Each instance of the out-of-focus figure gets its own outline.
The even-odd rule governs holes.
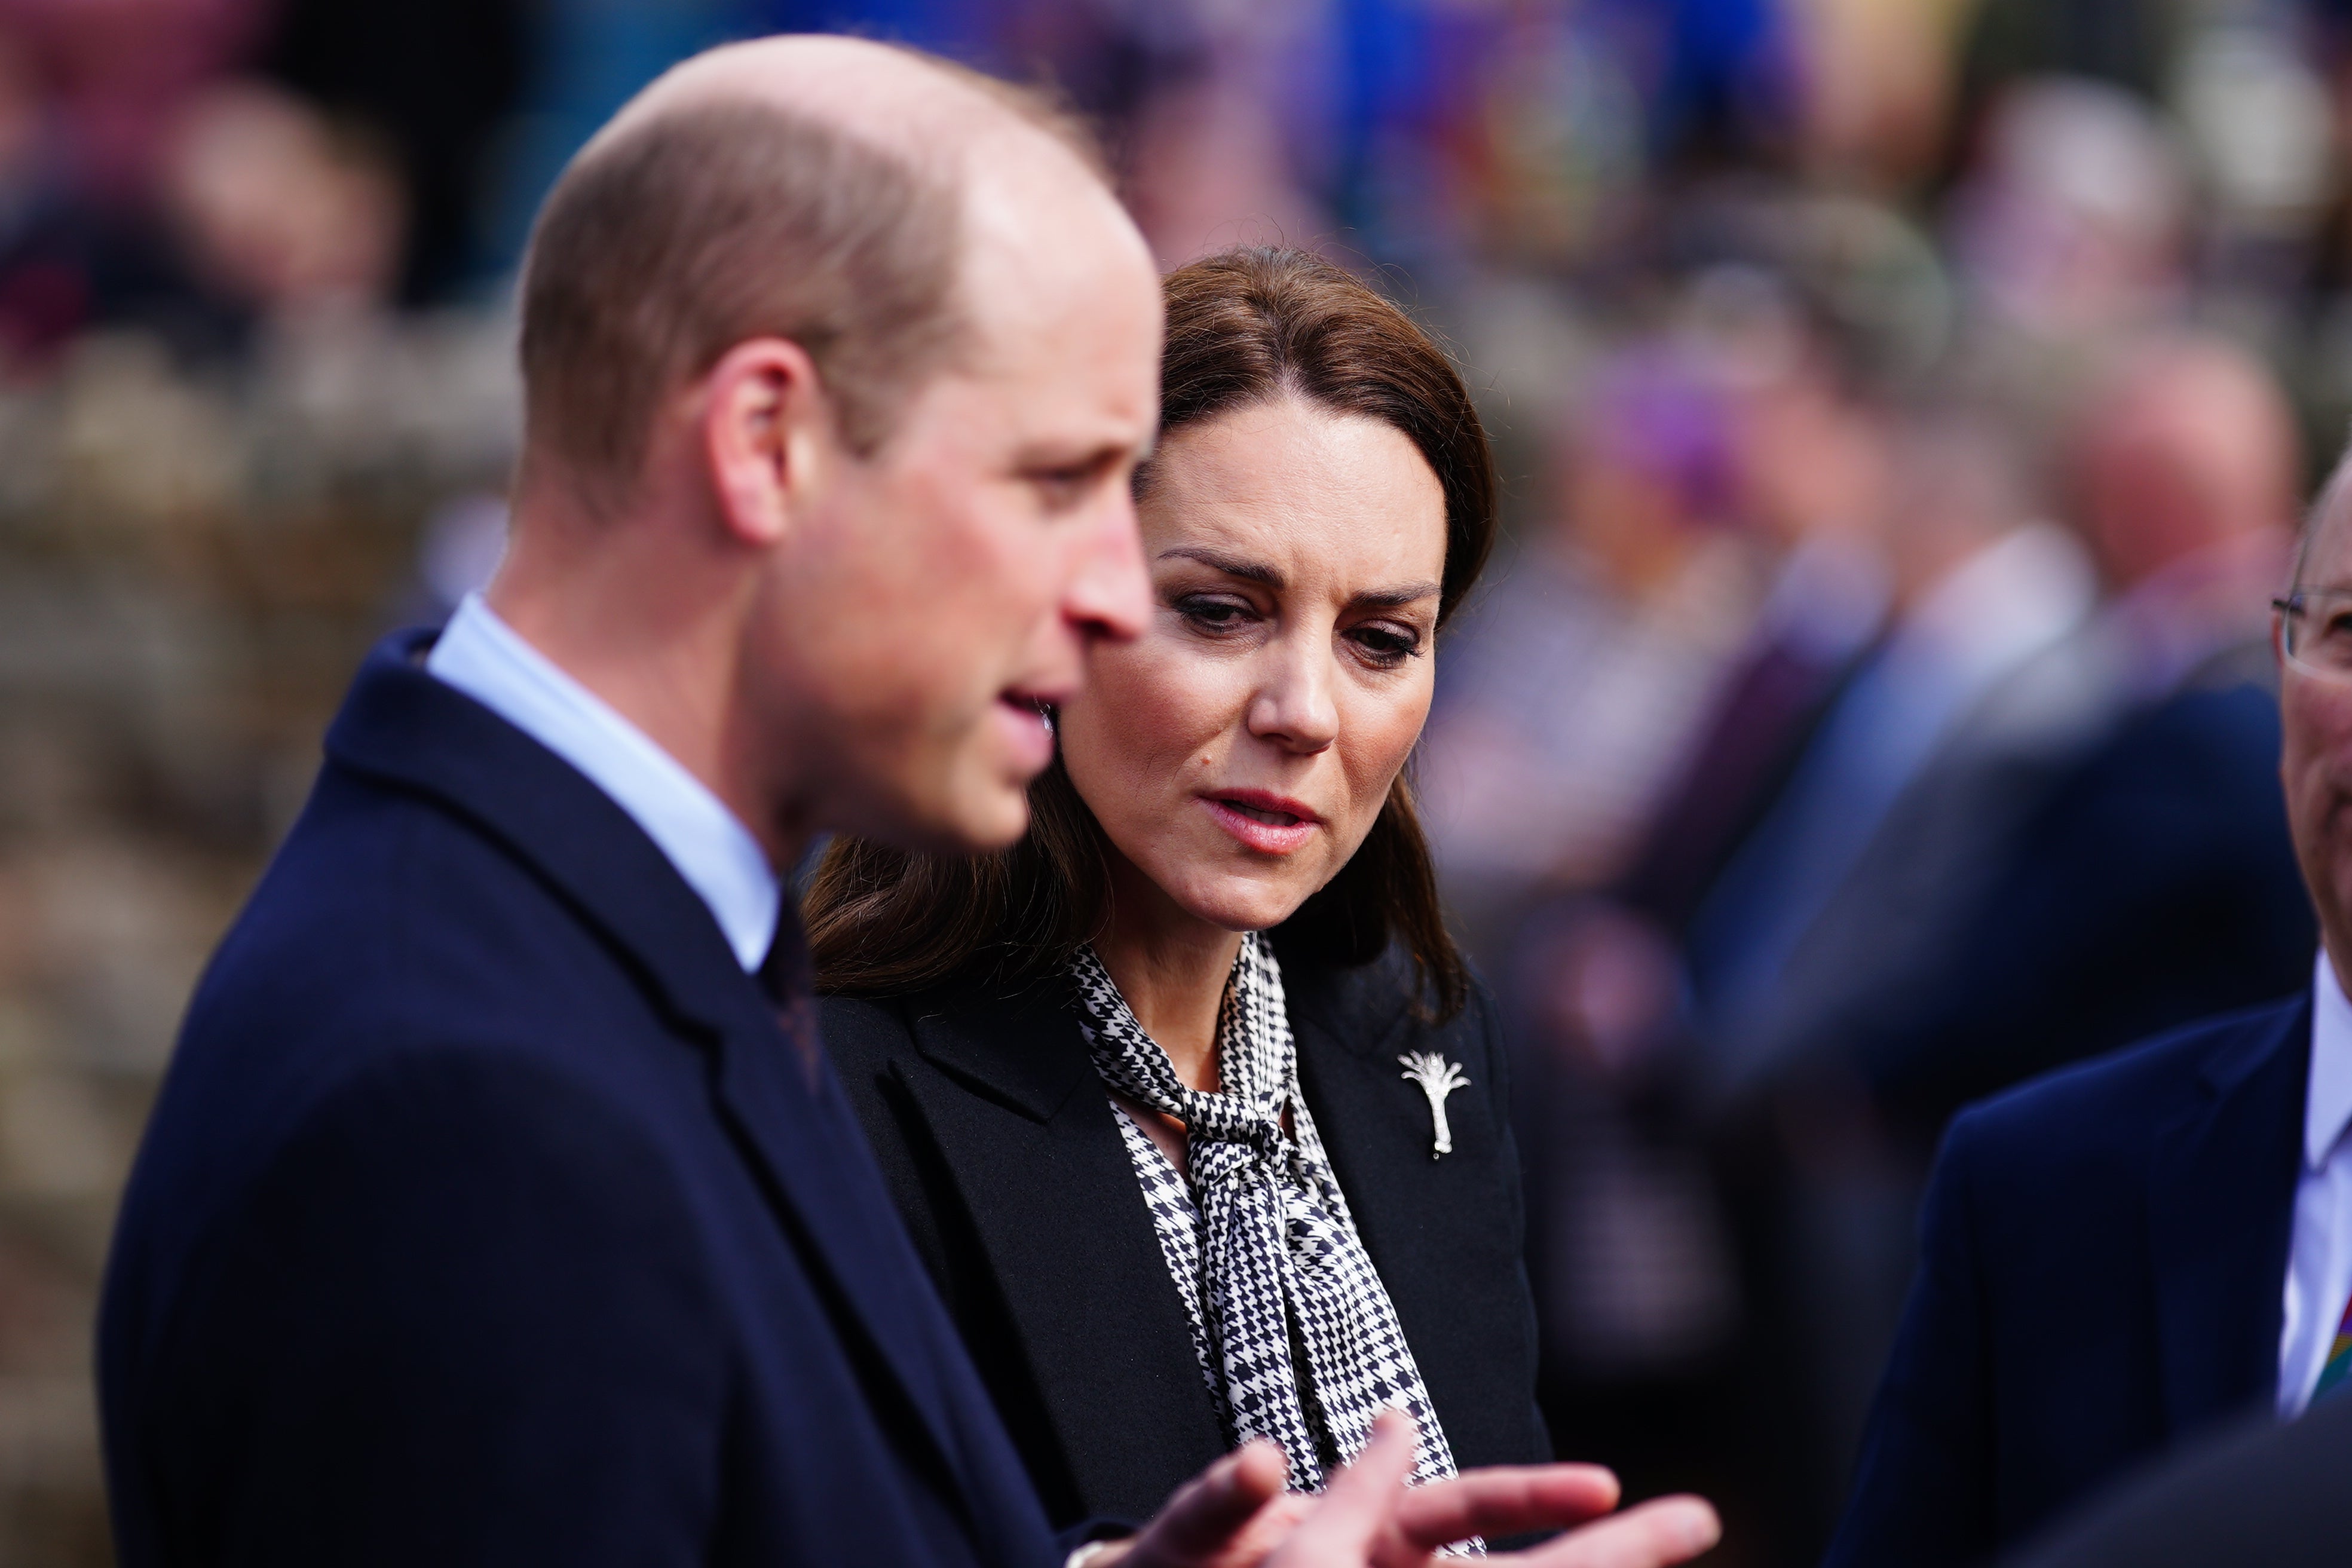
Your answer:
[[[2271,999],[2189,1025],[1969,1109],[1952,1122],[1927,1194],[1920,1268],[1868,1436],[1855,1492],[1830,1559],[1835,1568],[1969,1563],[2010,1548],[2154,1457],[2234,1424],[2334,1404],[2352,1364],[2344,1336],[2352,1324],[2352,1013],[2340,977],[2352,868],[2342,804],[2352,711],[2352,584],[2341,468],[2315,510],[2273,627],[2278,710],[2264,708],[2267,802],[2231,798],[2231,742],[2249,727],[2221,707],[2238,692],[2178,690],[2126,721],[2085,772],[2143,774],[2101,780],[2059,813],[2105,884],[2093,900],[2058,891],[2056,901],[2089,931],[2012,905],[2026,942],[2054,942],[2095,1003],[2116,973],[2111,941],[2135,943],[2133,984],[2158,1004],[2180,999],[2159,964],[2192,965],[2199,956],[2164,940],[2181,917],[2138,919],[2122,900],[2183,905],[2182,884],[2206,888],[2203,909],[2216,958],[2306,913],[2305,887],[2324,936],[2315,966],[2306,925],[2283,948]],[[2258,503],[2273,503],[2278,443],[2259,440],[2272,398],[2241,363],[2196,344],[2158,349],[2127,367],[2142,375],[2095,414],[2084,443],[2093,531],[2108,559],[2144,559],[2148,572],[2123,606],[2144,609],[2160,584],[2176,607],[2167,638],[2137,638],[2138,671],[2161,680],[2200,648],[2188,627],[2226,628],[2227,589],[2244,579],[2239,558],[2279,542]],[[2273,828],[2281,780],[2300,869],[2268,912],[2232,894],[2221,853],[2258,860],[2264,849],[2227,816]],[[2192,502],[2149,493],[2147,479],[2207,482]],[[2102,835],[2120,830],[2155,870],[2139,874]],[[2313,1531],[2325,1516],[2284,1491],[2272,1500]],[[2235,532],[2213,525],[2231,500],[2244,508]],[[2123,540],[2124,502],[2147,521]],[[2253,1544],[2246,1562],[2294,1557]],[[2189,463],[2164,463],[2166,448],[2199,453]]]
[[[2053,79],[2023,82],[2007,90],[1986,127],[1984,154],[1957,202],[1954,247],[1992,320],[2037,336],[2070,335],[2131,324],[2179,304],[2190,189],[2176,139],[2145,104],[2111,87],[2086,81]]]
[[[1999,426],[1964,412],[1941,407],[1903,421],[1892,444],[1893,490],[1883,546],[1891,598],[1884,631],[1845,663],[1794,758],[1695,908],[1684,938],[1694,1016],[1693,1088],[1705,1115],[1738,1119],[1738,1094],[1778,1068],[1783,1018],[1819,1004],[1817,994],[1930,941],[1941,877],[1957,873],[1983,831],[1966,819],[1929,835],[1906,822],[1937,774],[1991,743],[1977,733],[1979,711],[2000,686],[2058,643],[2085,615],[2095,592],[2089,564],[2067,535],[2041,521],[2016,454]],[[1834,1113],[1773,1129],[1761,1159],[1737,1139],[1727,1188],[1746,1248],[1751,1356],[1761,1367],[1757,1395],[1782,1411],[1784,1436],[1764,1457],[1780,1474],[1791,1535],[1818,1533],[1877,1368],[1908,1261],[1906,1184],[1843,1131]],[[1813,959],[1831,931],[1826,969]],[[1971,795],[1969,813],[1992,807]]]
[[[1923,976],[1907,1005],[1843,1023],[1843,1046],[1885,1108],[1925,1132],[1964,1100],[2048,1067],[2118,1044],[2164,1024],[2259,999],[2293,986],[2307,956],[2312,931],[2273,789],[2277,721],[2263,645],[2263,605],[2283,575],[2300,477],[2299,436],[2273,378],[2240,351],[2213,339],[2162,340],[2120,356],[2086,414],[2072,449],[2077,514],[2111,597],[2096,621],[2047,668],[2029,672],[2009,701],[2082,704],[2081,748],[2002,850],[1979,905],[1942,947],[1939,977]]]
[[[325,110],[333,120],[378,139],[402,175],[409,215],[396,295],[405,305],[438,304],[481,283],[488,257],[484,225],[487,195],[515,130],[513,112],[533,64],[528,53],[539,31],[562,25],[550,12],[583,8],[531,5],[527,0],[278,0],[274,36],[258,63],[270,78]]]
[[[2162,1026],[2291,988],[2307,960],[2310,930],[2275,795],[2276,706],[2261,680],[2261,609],[2281,570],[2296,478],[2294,431],[2273,383],[2240,352],[2214,340],[2168,337],[2112,362],[2068,442],[2074,516],[2108,598],[2093,616],[2084,557],[2011,502],[1983,519],[1979,546],[1956,556],[1833,706],[1781,795],[1710,896],[1694,929],[1691,951],[1710,1091],[1735,1133],[1724,1144],[1751,1256],[1770,1261],[1759,1328],[1795,1374],[1780,1393],[1814,1444],[1809,1495],[1839,1486],[1910,1272],[1912,1213],[1942,1122],[1963,1100]],[[1948,501],[1994,499],[1982,481],[2000,465],[1948,433],[1926,443],[1923,477],[1943,476]],[[1878,695],[1918,658],[1916,637],[1967,654],[1885,709]],[[1905,535],[1929,557],[1957,536],[1935,505],[1912,505]],[[1917,732],[1940,710],[1939,734]]]
[[[386,302],[397,280],[405,217],[404,191],[388,153],[355,131],[340,130],[299,100],[257,82],[238,82],[215,89],[192,104],[163,174],[164,204],[181,231],[198,277],[220,295],[268,318],[370,310]]]
[[[1450,653],[1444,700],[1426,747],[1423,785],[1451,899],[1478,941],[1540,889],[1600,887],[1621,868],[1668,769],[1756,612],[1754,551],[1739,531],[1736,409],[1717,369],[1663,346],[1627,353],[1598,374],[1567,422],[1549,526],[1527,543],[1509,577],[1478,607]]]
[[[1913,428],[1897,446],[1896,489],[1886,551],[1894,595],[1891,630],[1843,684],[1776,800],[1707,895],[1688,942],[1702,1025],[1725,1075],[1737,1079],[1773,1007],[1786,1000],[1790,960],[1828,905],[1847,884],[1900,799],[1935,762],[1979,703],[2005,679],[2073,627],[2092,600],[2091,574],[2079,549],[2057,529],[2034,522],[2015,481],[2014,462],[1990,434],[1944,420]]]

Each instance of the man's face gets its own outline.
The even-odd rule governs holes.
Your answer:
[[[2304,878],[2317,910],[2329,951],[2339,963],[2352,963],[2352,678],[2324,673],[2282,658],[2280,662],[2283,734],[2282,774],[2292,833]],[[2296,588],[2313,594],[2352,588],[2352,529],[2341,514],[2322,518]],[[2352,628],[2311,625],[2301,629],[2305,637],[2352,636]],[[2341,620],[2350,606],[2332,605],[2326,612]]]
[[[809,753],[783,760],[803,787],[811,825],[931,847],[980,849],[1010,844],[1026,828],[1025,785],[1050,763],[1054,740],[1040,710],[1077,689],[1088,643],[1139,632],[1150,605],[1129,489],[1132,468],[1156,429],[1160,321],[1160,290],[1147,254],[1106,195],[1089,187],[1084,197],[996,192],[1003,212],[977,197],[964,296],[976,342],[961,364],[918,392],[883,447],[869,459],[837,457],[835,481],[769,580],[760,661],[783,677],[776,690],[797,714],[788,730]]]

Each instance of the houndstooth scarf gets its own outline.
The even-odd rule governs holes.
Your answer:
[[[1221,1093],[1202,1093],[1182,1084],[1164,1050],[1145,1033],[1090,946],[1080,950],[1071,966],[1097,1072],[1111,1089],[1181,1121],[1187,1127],[1189,1182],[1126,1113],[1118,1116],[1167,1262],[1187,1309],[1201,1364],[1232,1444],[1262,1436],[1278,1442],[1289,1459],[1292,1489],[1320,1490],[1327,1472],[1361,1450],[1381,1409],[1402,1406],[1421,1424],[1414,1483],[1453,1477],[1455,1465],[1389,1297],[1364,1248],[1297,1085],[1297,1061],[1279,970],[1268,942],[1255,933],[1245,936],[1221,1008],[1218,1030]]]

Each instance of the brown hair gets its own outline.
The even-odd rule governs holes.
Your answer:
[[[1162,374],[1162,433],[1284,395],[1386,423],[1412,439],[1439,480],[1446,503],[1446,545],[1438,624],[1448,621],[1481,571],[1494,541],[1496,482],[1488,442],[1463,381],[1441,349],[1395,306],[1329,262],[1297,250],[1252,247],[1191,264],[1166,278],[1167,338]],[[908,993],[954,979],[1018,984],[1053,970],[1102,930],[1110,911],[1106,837],[1057,759],[1030,787],[1031,832],[1011,849],[971,858],[912,851],[858,838],[836,838],[821,859],[803,908],[821,989],[837,992]],[[1468,988],[1463,962],[1444,926],[1431,858],[1407,774],[1401,773],[1359,851],[1278,930],[1285,956],[1342,966],[1370,963],[1395,941],[1412,960],[1427,1009],[1439,1017],[1459,1011]],[[1138,494],[1149,494],[1154,477],[1149,465],[1137,477]]]
[[[770,335],[797,342],[814,361],[851,450],[867,455],[886,438],[906,398],[953,358],[966,333],[957,287],[961,243],[961,195],[947,171],[921,169],[905,155],[819,120],[748,97],[669,110],[590,150],[564,171],[538,215],[522,274],[520,349],[530,449],[552,455],[593,494],[625,489],[635,479],[660,402],[745,340]],[[924,61],[1066,146],[1100,179],[1105,166],[1086,128],[1044,96],[925,55]]]

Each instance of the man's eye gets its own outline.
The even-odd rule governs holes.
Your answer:
[[[1101,454],[1073,463],[1042,466],[1027,470],[1024,477],[1035,488],[1045,509],[1051,513],[1076,510],[1089,502],[1105,484],[1122,476],[1122,459],[1117,454]]]
[[[1069,510],[1082,502],[1098,475],[1098,468],[1093,464],[1079,467],[1045,470],[1034,473],[1031,478],[1049,510]]]

